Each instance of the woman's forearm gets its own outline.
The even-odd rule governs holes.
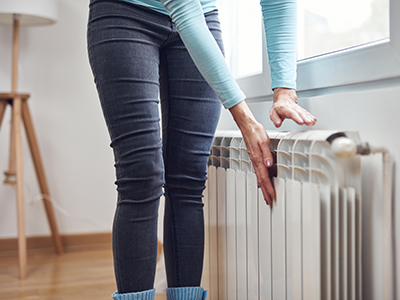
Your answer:
[[[262,9],[267,45],[268,56],[271,73],[271,89],[282,87],[296,89],[297,35],[297,5],[296,0],[261,0],[260,2]]]

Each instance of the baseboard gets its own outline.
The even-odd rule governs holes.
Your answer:
[[[60,235],[64,252],[80,251],[111,248],[112,239],[110,231],[106,233],[75,234]],[[28,253],[46,252],[50,252],[54,251],[54,248],[51,236],[38,236],[36,237],[27,237],[27,245]],[[4,239],[0,239],[0,256],[18,255],[18,238],[6,238]]]

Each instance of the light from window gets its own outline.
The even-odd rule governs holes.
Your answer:
[[[262,73],[262,24],[261,9],[259,1],[237,0],[218,0],[219,10],[225,48],[225,56],[232,73],[235,78],[239,78],[251,75]]]
[[[389,38],[389,0],[337,0],[331,1],[309,0],[298,0],[298,60],[309,58],[332,52]]]

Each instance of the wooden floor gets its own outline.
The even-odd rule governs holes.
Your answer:
[[[116,290],[116,286],[113,273],[112,256],[111,250],[90,250],[92,251],[73,252],[57,255],[52,253],[30,254],[28,258],[28,277],[24,280],[18,280],[18,261],[16,256],[0,257],[0,299],[15,300],[17,299],[22,300],[40,299],[47,300],[76,300],[80,299],[91,300],[111,300],[111,294]],[[156,299],[161,300],[165,299],[165,295],[157,295]]]

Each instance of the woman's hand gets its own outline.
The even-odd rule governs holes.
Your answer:
[[[304,124],[310,126],[316,123],[317,119],[306,110],[301,107],[297,104],[297,98],[296,91],[292,89],[284,88],[275,88],[273,96],[273,105],[270,111],[270,119],[278,129],[286,118],[291,119],[300,125]]]
[[[257,179],[258,187],[262,189],[264,198],[268,205],[271,204],[273,199],[275,199],[275,192],[269,176],[268,170],[273,164],[273,160],[270,148],[270,141],[266,131],[262,125],[257,122],[245,101],[243,101],[229,109],[235,121],[242,133],[247,149],[249,155],[254,168]]]

